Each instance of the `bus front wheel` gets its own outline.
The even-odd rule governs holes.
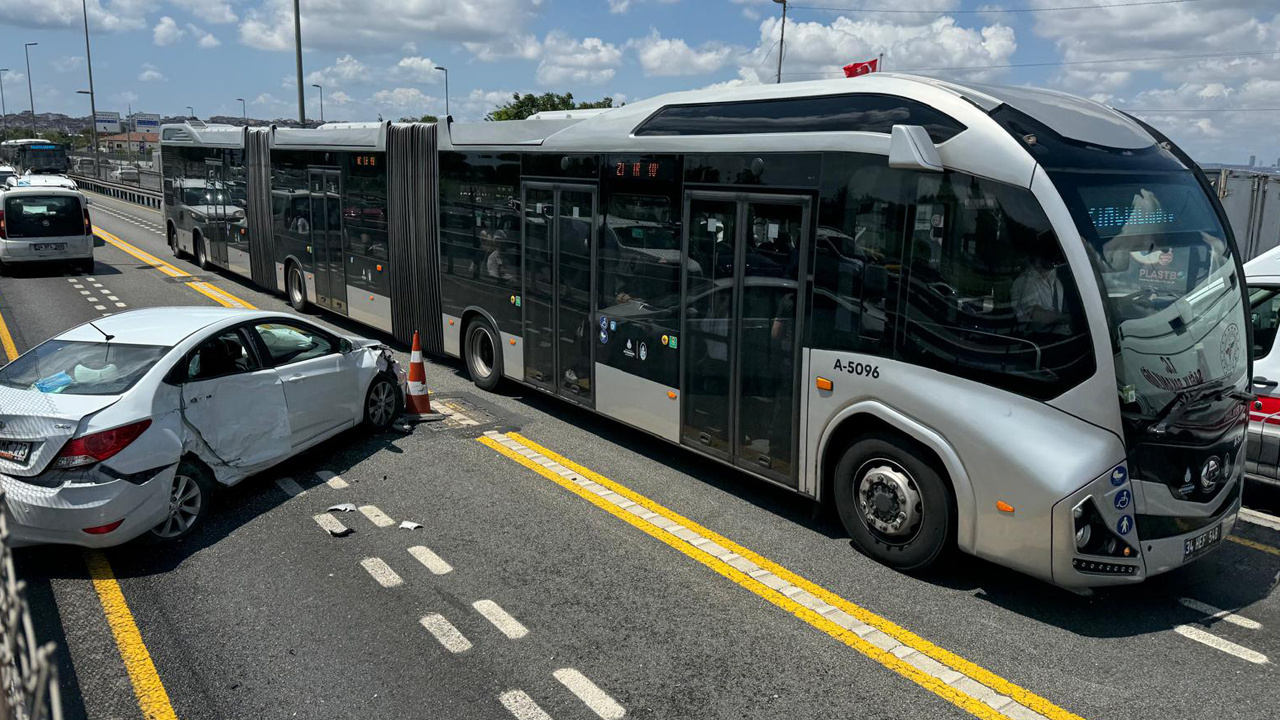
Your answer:
[[[483,390],[492,391],[496,389],[502,377],[502,357],[498,335],[486,320],[477,318],[468,325],[465,340],[465,362],[469,375],[474,383]]]
[[[955,503],[947,482],[931,464],[920,459],[922,451],[904,438],[889,434],[877,434],[861,437],[847,449],[837,465],[833,491],[839,516],[857,549],[874,560],[903,572],[921,572],[941,560],[954,544],[956,521]]]

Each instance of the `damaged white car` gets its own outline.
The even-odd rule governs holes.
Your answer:
[[[299,317],[259,311],[188,307],[139,310],[114,315],[76,327],[39,345],[0,370],[0,480],[6,495],[14,544],[59,543],[96,547],[120,544],[148,532],[159,539],[176,539],[193,531],[208,512],[211,493],[217,484],[234,484],[362,422],[378,430],[390,427],[403,405],[404,375],[388,348],[375,341],[335,334]]]

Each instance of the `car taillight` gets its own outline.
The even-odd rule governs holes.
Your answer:
[[[64,469],[84,466],[108,459],[122,450],[141,435],[151,425],[150,419],[72,439],[63,446],[54,463],[55,467]]]
[[[92,235],[92,225],[89,211],[86,207],[83,211],[84,227],[84,235]]]
[[[6,227],[5,222],[5,217],[4,213],[2,209],[0,209],[0,239],[7,239]]]

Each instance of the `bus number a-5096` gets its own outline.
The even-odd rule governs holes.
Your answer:
[[[866,363],[836,359],[833,369],[837,371],[842,371],[848,374],[864,377],[875,378],[880,378],[880,370],[879,366]]]

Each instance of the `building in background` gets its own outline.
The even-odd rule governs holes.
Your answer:
[[[101,143],[108,152],[132,152],[141,154],[158,148],[160,134],[152,132],[129,132],[109,136],[101,139]]]

